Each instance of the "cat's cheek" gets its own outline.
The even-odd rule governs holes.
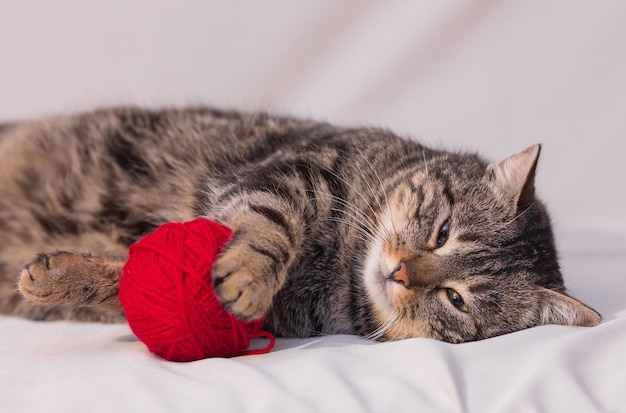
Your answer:
[[[385,279],[380,269],[379,265],[372,264],[367,266],[364,272],[364,277],[365,285],[369,300],[375,309],[381,309],[390,310],[390,304],[387,298],[388,293]]]
[[[398,314],[414,314],[416,309],[420,307],[417,294],[412,290],[399,283],[389,281],[391,282],[387,282],[387,297],[389,302]]]
[[[428,322],[424,320],[416,314],[406,311],[399,313],[398,310],[391,312],[378,310],[373,312],[379,325],[384,326],[385,334],[378,339],[382,341],[390,341],[411,338],[437,338]]]

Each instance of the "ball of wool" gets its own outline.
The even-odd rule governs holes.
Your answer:
[[[120,285],[119,298],[132,331],[154,354],[171,361],[191,361],[211,357],[227,357],[248,354],[258,354],[270,351],[274,343],[274,336],[261,330],[264,321],[243,322],[225,310],[213,292],[211,271],[214,261],[233,234],[229,229],[213,221],[201,218],[185,223],[166,223],[130,247],[128,260],[124,266]],[[271,340],[265,349],[248,350],[252,338],[265,337]]]

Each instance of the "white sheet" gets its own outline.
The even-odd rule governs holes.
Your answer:
[[[350,336],[333,336],[304,340],[280,339],[270,354],[224,359],[210,359],[189,363],[166,362],[152,356],[124,325],[56,323],[38,323],[0,316],[0,403],[3,412],[109,412],[113,411],[186,412],[204,411],[235,412],[305,412],[309,411],[440,412],[531,412],[536,411],[625,412],[626,400],[626,304],[626,291],[613,288],[621,282],[625,257],[597,255],[593,256],[566,256],[564,262],[576,287],[573,293],[593,305],[605,315],[604,323],[594,328],[545,326],[478,342],[454,345],[426,339],[415,339],[386,343],[377,343]],[[587,272],[592,269],[602,276],[589,277]]]
[[[285,0],[216,3],[202,1],[150,2],[60,0],[56,2],[30,0],[0,5],[0,120],[76,110],[102,104],[137,103],[156,105],[205,102],[252,109],[267,108],[344,123],[384,125],[429,143],[448,147],[478,149],[491,158],[502,157],[538,141],[544,143],[537,188],[553,212],[564,273],[572,294],[604,314],[604,322],[594,329],[546,326],[475,343],[454,345],[423,339],[376,344],[355,337],[339,336],[302,340],[279,340],[271,354],[179,364],[162,361],[150,355],[124,325],[38,323],[0,316],[0,412],[162,411],[271,412],[284,411],[471,412],[626,412],[626,246],[624,137],[626,133],[626,3],[603,1],[490,1],[376,2],[328,0],[304,3]]]

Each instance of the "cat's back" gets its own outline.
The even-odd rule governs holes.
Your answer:
[[[83,181],[93,181],[106,186],[114,179],[153,186],[161,183],[165,177],[179,178],[193,186],[194,179],[216,173],[232,173],[278,162],[290,162],[303,158],[316,160],[324,164],[332,163],[334,159],[342,159],[343,165],[352,165],[356,170],[368,169],[365,158],[381,158],[380,162],[385,163],[414,152],[423,158],[425,148],[382,129],[337,127],[327,123],[289,117],[270,115],[263,112],[245,112],[213,109],[209,107],[191,107],[176,109],[148,109],[129,107],[104,109],[67,116],[61,116],[9,124],[0,128],[0,181],[15,183],[21,176],[28,186],[32,180],[64,181],[66,176],[80,176]]]
[[[169,145],[171,150],[179,151],[188,148],[192,148],[199,142],[206,143],[207,139],[214,140],[218,147],[220,143],[232,142],[240,125],[244,125],[249,120],[242,114],[205,109],[165,110],[152,110],[130,107],[126,108],[110,108],[70,115],[37,118],[33,120],[17,121],[0,125],[0,155],[6,159],[15,156],[19,151],[34,155],[44,151],[49,156],[66,154],[74,149],[92,153],[106,148],[111,155],[133,146],[142,147],[147,150],[152,147]],[[230,139],[219,139],[226,135]]]
[[[52,162],[57,157],[64,160],[72,153],[87,155],[91,161],[106,158],[127,167],[141,155],[150,161],[150,156],[159,157],[166,155],[188,161],[197,161],[201,158],[218,160],[238,154],[244,154],[252,149],[263,151],[277,150],[279,146],[286,146],[303,139],[315,139],[321,130],[327,135],[338,129],[322,123],[270,115],[262,112],[244,112],[214,109],[209,107],[193,107],[178,109],[147,109],[132,107],[104,109],[72,115],[51,117],[0,124],[0,158],[3,164],[15,164],[19,160],[45,158]]]

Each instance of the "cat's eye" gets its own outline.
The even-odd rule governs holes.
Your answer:
[[[446,242],[448,240],[450,227],[449,219],[446,219],[446,220],[443,224],[439,230],[436,241],[436,248],[439,248],[443,246]]]
[[[468,308],[460,294],[459,294],[455,290],[448,288],[446,292],[447,292],[447,297],[454,307],[461,311],[466,313],[468,312]]]

